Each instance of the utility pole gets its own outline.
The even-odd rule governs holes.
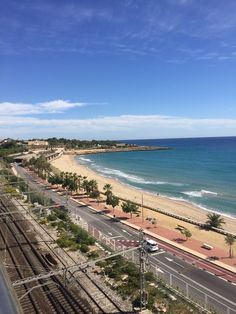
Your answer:
[[[140,195],[142,196],[141,203],[142,207],[141,208],[142,222],[143,224],[144,220],[144,215],[143,202],[143,194]]]
[[[29,183],[28,179],[26,183],[27,187],[27,191],[28,199],[27,199],[29,203],[31,203],[30,190]]]
[[[140,229],[139,240],[140,247],[139,250],[139,263],[140,281],[140,312],[141,312],[146,309],[146,300],[145,281],[145,271],[146,253],[147,255],[144,245],[144,234],[143,229]]]

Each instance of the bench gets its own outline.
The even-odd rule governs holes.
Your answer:
[[[202,248],[204,248],[208,250],[214,249],[213,248],[213,246],[209,245],[210,244],[203,243]]]

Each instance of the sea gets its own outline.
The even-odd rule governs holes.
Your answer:
[[[107,177],[115,179],[125,184],[135,188],[168,197],[174,199],[187,201],[197,205],[204,209],[210,210],[227,215],[236,217],[236,137],[214,137],[210,138],[198,138],[164,139],[127,140],[120,142],[145,146],[156,146],[169,147],[169,150],[127,152],[105,153],[77,156],[78,161],[100,174]]]

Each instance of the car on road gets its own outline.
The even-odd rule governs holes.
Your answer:
[[[149,252],[155,252],[159,250],[159,247],[157,242],[153,240],[149,239],[146,239],[144,243],[144,248]]]

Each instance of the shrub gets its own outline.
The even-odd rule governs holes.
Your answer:
[[[94,259],[98,258],[100,255],[98,251],[93,251],[89,253],[88,256],[89,258]]]
[[[80,227],[77,225],[73,223],[72,222],[69,226],[70,231],[74,234],[77,235],[80,231]]]
[[[80,227],[76,236],[76,239],[77,243],[89,245],[94,245],[95,241],[95,239],[88,235],[87,231],[86,231],[81,228]]]
[[[53,213],[52,213],[48,215],[47,218],[48,221],[53,221],[57,220],[57,218],[55,214]]]
[[[46,218],[42,218],[41,220],[40,218],[40,224],[46,224],[47,223],[47,219]]]
[[[59,237],[56,241],[56,243],[57,243],[59,247],[68,247],[73,246],[74,242],[75,241],[71,238],[69,238],[65,235],[63,235]]]
[[[54,212],[56,216],[60,219],[65,221],[69,219],[68,214],[64,211],[59,209],[55,209]]]
[[[82,253],[86,253],[89,252],[89,247],[85,244],[81,244],[80,249],[80,250]]]
[[[149,282],[154,282],[155,281],[155,277],[153,273],[152,272],[148,272],[146,273],[145,274],[145,280]]]
[[[65,230],[67,227],[67,223],[63,221],[60,221],[56,223],[58,231],[59,230]]]
[[[69,250],[72,251],[77,251],[79,249],[79,245],[76,243],[74,243],[70,246]]]

